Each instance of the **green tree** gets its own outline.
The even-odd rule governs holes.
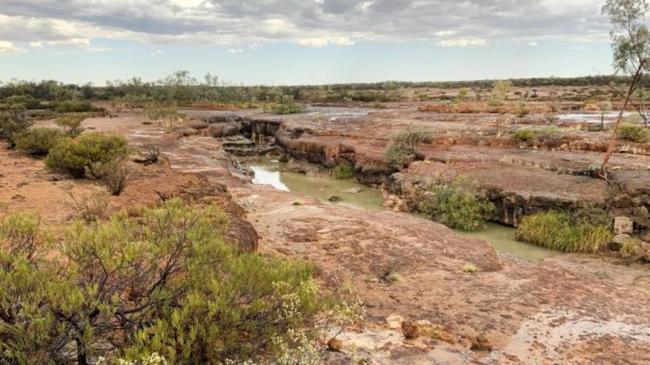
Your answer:
[[[626,109],[630,103],[633,95],[639,87],[644,71],[649,70],[648,58],[650,54],[650,34],[645,23],[645,14],[649,8],[646,0],[608,0],[602,9],[603,14],[609,16],[612,27],[610,35],[613,42],[614,67],[617,72],[624,72],[632,77],[623,106],[613,127],[610,141],[601,166],[601,176],[606,177],[608,163],[616,145],[619,129]]]

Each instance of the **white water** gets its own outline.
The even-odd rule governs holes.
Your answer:
[[[260,166],[249,166],[254,171],[255,175],[252,181],[255,184],[266,185],[270,185],[278,190],[285,191],[290,191],[290,189],[281,181],[280,177],[280,173],[277,171],[271,171],[267,168]]]

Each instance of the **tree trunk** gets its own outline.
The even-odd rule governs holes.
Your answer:
[[[615,123],[613,127],[611,136],[607,151],[605,154],[601,168],[601,176],[606,176],[607,166],[615,148],[618,135],[618,130],[623,118],[625,110],[630,102],[630,100],[635,91],[642,74],[642,72],[645,62],[641,62],[632,80],[627,94],[622,108]]]

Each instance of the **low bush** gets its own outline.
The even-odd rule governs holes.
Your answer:
[[[0,138],[8,140],[11,148],[15,147],[15,143],[14,136],[21,133],[28,131],[32,124],[32,122],[26,117],[24,108],[18,107],[3,111],[0,111]]]
[[[90,133],[82,135],[75,139],[67,138],[60,139],[50,151],[44,163],[50,168],[57,171],[68,173],[76,178],[81,178],[85,176],[95,178],[101,177],[96,170],[103,164],[109,163],[126,157],[128,153],[127,142],[123,137],[99,133]]]
[[[58,117],[55,122],[58,126],[62,128],[69,137],[76,137],[80,135],[83,131],[81,125],[85,118],[85,114],[70,114]]]
[[[272,107],[272,112],[275,114],[282,114],[280,115],[289,114],[295,114],[304,112],[304,106],[294,101],[293,97],[285,95],[281,98],[281,102]]]
[[[354,166],[353,166],[349,164],[342,164],[335,166],[336,167],[332,170],[332,174],[334,178],[339,179],[350,179],[354,177],[355,173]]]
[[[419,211],[434,220],[444,224],[451,228],[467,231],[476,231],[485,227],[485,224],[494,212],[495,207],[491,202],[479,195],[474,187],[470,182],[460,177],[450,182],[446,182],[441,180],[431,185],[427,190],[419,204]]]
[[[68,100],[64,101],[58,102],[53,105],[55,111],[59,113],[80,113],[96,111],[99,110],[93,106],[89,101],[83,100]]]
[[[170,106],[153,106],[146,109],[145,111],[149,119],[159,122],[163,128],[167,131],[171,131],[182,121],[186,118],[186,115],[178,110],[176,107]]]
[[[430,143],[432,139],[432,133],[417,127],[410,126],[395,134],[391,139],[391,142],[383,157],[395,168],[400,169],[408,165],[411,162],[423,158],[421,153],[418,148],[419,143]]]
[[[123,191],[126,186],[127,181],[129,177],[129,170],[124,160],[115,160],[99,165],[95,172],[97,176],[106,186],[110,194],[114,195],[118,195]]]
[[[48,153],[60,139],[64,137],[64,133],[57,129],[40,127],[42,128],[34,128],[24,132],[20,133],[14,135],[15,148],[33,157],[45,157]]]
[[[568,252],[575,252],[592,253],[597,252],[608,246],[613,236],[610,228],[608,224],[600,223],[592,223],[586,219],[570,215],[569,213],[557,211],[548,211],[527,216],[523,219],[517,228],[516,233],[516,238],[522,241],[534,244],[554,250]]]
[[[558,127],[554,126],[550,126],[540,129],[542,130],[537,131],[536,140],[539,144],[550,148],[557,147],[560,143],[562,135],[561,131]]]
[[[513,133],[511,137],[513,141],[520,143],[523,142],[530,142],[534,140],[537,135],[538,134],[534,131],[529,129],[519,129]]]
[[[0,230],[0,323],[0,363],[94,363],[93,359],[104,357],[103,364],[124,363],[150,358],[153,353],[162,363],[181,364],[264,363],[317,363],[319,353],[314,344],[322,327],[320,320],[327,314],[327,330],[331,330],[331,323],[352,318],[350,306],[332,296],[321,293],[314,280],[312,267],[304,262],[251,253],[242,253],[223,241],[227,225],[226,215],[215,206],[199,208],[173,198],[158,207],[144,210],[140,216],[115,215],[109,222],[76,225],[61,239],[60,256],[53,259],[26,255],[6,247],[24,244],[20,236],[11,236]]]
[[[650,130],[644,127],[639,125],[629,124],[623,124],[619,129],[618,134],[618,138],[622,140],[631,142],[640,143],[646,143],[650,141]]]

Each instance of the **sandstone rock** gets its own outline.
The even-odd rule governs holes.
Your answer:
[[[628,217],[620,216],[615,218],[614,223],[614,231],[616,235],[628,235],[633,233],[633,220]]]
[[[339,352],[342,350],[343,346],[343,345],[342,341],[334,337],[327,342],[328,348],[330,351]]]
[[[491,342],[485,335],[479,335],[472,339],[471,350],[476,351],[492,351],[493,347],[493,346]]]
[[[192,128],[180,128],[175,131],[178,135],[184,137],[197,135],[199,133],[196,129]]]
[[[393,329],[399,329],[401,326],[402,322],[404,322],[404,318],[401,316],[396,314],[392,314],[385,318],[388,328]]]
[[[351,188],[343,191],[344,193],[355,194],[359,193],[363,191],[363,189],[359,187],[355,187],[357,188]]]
[[[611,245],[611,249],[616,251],[620,250],[621,247],[632,238],[629,234],[616,234],[612,240]]]
[[[401,323],[402,332],[403,334],[406,339],[414,339],[420,336],[420,328],[414,323],[410,321],[405,321]]]

